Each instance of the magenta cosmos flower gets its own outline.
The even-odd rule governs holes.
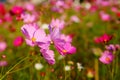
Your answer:
[[[95,43],[105,43],[109,42],[112,38],[112,35],[104,34],[103,35],[94,39]]]
[[[6,10],[4,4],[0,3],[0,15],[5,15],[6,14]]]
[[[53,42],[55,47],[61,55],[72,54],[76,52],[76,48],[73,46],[72,46],[70,42],[67,42],[63,39],[61,39],[60,35],[61,37],[60,30],[58,27],[52,29],[51,25],[50,27],[49,25],[50,34],[51,42]]]
[[[17,47],[22,45],[23,41],[23,37],[19,36],[15,38],[13,42],[14,46]]]
[[[27,44],[31,46],[35,46],[37,42],[38,43],[46,42],[47,38],[46,40],[46,35],[43,29],[38,28],[38,25],[34,23],[32,24],[27,24],[23,25],[21,29],[23,33],[26,37],[25,41],[26,41]]]
[[[14,6],[11,10],[12,13],[16,15],[20,15],[24,10],[22,7],[18,6]]]
[[[103,55],[98,59],[103,63],[106,64],[110,64],[113,60],[114,59],[114,55],[110,52],[109,51],[105,51],[101,54]]]

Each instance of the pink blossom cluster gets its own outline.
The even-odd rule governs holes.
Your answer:
[[[111,44],[106,46],[106,50],[102,53],[99,59],[102,63],[106,64],[110,64],[114,59],[116,54],[115,55],[116,51],[120,50],[120,45],[116,44],[117,45]]]
[[[26,39],[25,40],[27,45],[32,46],[30,47],[38,46],[40,49],[40,51],[42,55],[46,60],[49,64],[55,64],[54,51],[50,49],[50,45],[53,44],[55,48],[60,54],[64,56],[68,54],[72,54],[76,52],[76,48],[75,47],[71,45],[72,40],[70,36],[67,36],[63,34],[61,34],[61,31],[64,27],[64,21],[61,21],[58,19],[55,20],[55,19],[52,20],[48,27],[49,27],[49,32],[51,33],[47,34],[46,33],[43,29],[39,27],[32,15],[26,14],[28,15],[24,15],[28,18],[22,18],[25,20],[23,20],[25,24],[21,27],[21,30],[23,34],[24,34]]]

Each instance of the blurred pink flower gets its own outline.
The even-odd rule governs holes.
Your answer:
[[[3,23],[3,19],[0,18],[0,24],[2,24]]]
[[[25,5],[25,9],[29,11],[34,11],[35,10],[35,6],[31,3],[26,3]]]
[[[92,5],[90,8],[91,13],[92,12],[96,12],[98,10],[98,6],[96,5]]]
[[[23,37],[19,36],[15,38],[13,42],[14,46],[17,47],[22,45],[23,41]]]
[[[96,4],[98,5],[105,6],[109,6],[113,4],[118,4],[118,0],[96,0]]]
[[[61,7],[65,5],[64,1],[60,0],[56,1],[55,7],[56,6],[57,7]]]
[[[12,22],[12,17],[9,13],[5,14],[4,19],[4,20],[8,22]]]
[[[65,25],[65,24],[64,20],[54,19],[53,18],[50,24],[51,27],[53,28],[57,27],[61,29],[63,29]]]
[[[106,64],[110,64],[113,60],[114,59],[114,55],[110,52],[109,51],[105,51],[101,54],[103,55],[98,59],[103,63]]]
[[[111,19],[110,15],[101,11],[100,13],[100,17],[102,21],[110,21]]]
[[[96,4],[98,5],[105,6],[109,6],[110,5],[110,1],[98,0],[96,0]]]
[[[0,42],[0,52],[3,52],[7,47],[7,46],[6,42]]]
[[[111,44],[104,47],[106,48],[106,49],[110,51],[115,51],[116,49],[115,45]]]
[[[74,16],[71,16],[70,20],[74,22],[79,23],[80,21],[80,20],[76,15],[72,15]]]
[[[118,8],[116,7],[111,7],[111,11],[116,13],[118,10]]]
[[[22,18],[24,23],[32,23],[36,20],[36,16],[34,15],[29,14],[25,13],[23,13],[22,15],[21,13],[21,18]]]
[[[105,48],[110,51],[114,52],[120,49],[120,45],[118,44],[108,44],[110,45],[106,45]]]
[[[7,61],[0,61],[0,67],[7,66],[8,62],[7,64]]]

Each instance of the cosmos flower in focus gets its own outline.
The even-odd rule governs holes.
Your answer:
[[[60,29],[58,27],[54,28],[53,29],[50,25],[49,27],[50,35],[51,40],[54,44],[54,45],[57,50],[61,55],[72,54],[76,52],[76,48],[73,46],[72,46],[70,42],[66,42],[63,38],[62,40],[60,36],[61,34],[60,33]]]
[[[46,49],[40,49],[40,51],[42,54],[42,55],[45,59],[45,61],[46,59],[48,63],[52,65],[55,64],[54,53],[52,50]]]
[[[35,24],[27,24],[23,25],[21,29],[23,33],[26,37],[25,41],[26,41],[27,44],[31,46],[35,46],[37,42],[38,43],[46,42],[47,38],[46,39],[46,35],[43,29],[38,28],[38,25],[34,23]],[[40,34],[41,34],[41,35],[40,36]]]
[[[104,51],[99,59],[102,63],[107,64],[109,64],[113,61],[114,57],[113,53],[109,51]]]

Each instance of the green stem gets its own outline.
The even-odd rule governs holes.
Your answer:
[[[66,80],[66,71],[64,69],[65,78],[65,80]],[[64,67],[65,69],[65,58],[64,60]]]
[[[3,75],[0,79],[1,80],[8,74],[11,72],[9,71],[11,71],[19,64],[23,61],[27,59],[29,57],[25,57],[25,58],[21,60],[11,68]]]
[[[37,59],[36,58],[33,62],[26,66],[17,70],[9,72],[10,74],[16,72],[24,69],[28,67],[34,63]]]
[[[99,80],[99,65],[98,60],[99,59],[95,58],[95,72],[96,72],[95,76],[95,80]]]

